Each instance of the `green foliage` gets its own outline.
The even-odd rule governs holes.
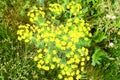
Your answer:
[[[95,66],[96,64],[100,64],[100,60],[101,61],[103,56],[105,56],[104,52],[99,48],[95,48],[94,52],[92,56],[92,65]]]
[[[104,32],[100,32],[98,29],[94,34],[92,38],[93,38],[93,42],[94,40],[96,44],[97,43],[101,42],[105,39],[107,38],[107,37]]]

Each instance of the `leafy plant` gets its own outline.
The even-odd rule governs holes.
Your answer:
[[[54,75],[54,79],[71,79],[73,80],[74,78],[78,80],[82,78],[84,70],[85,61],[89,60],[90,58],[88,55],[88,49],[84,47],[86,47],[89,45],[90,45],[91,40],[88,38],[92,36],[90,32],[89,34],[90,29],[89,24],[84,21],[81,17],[82,12],[82,8],[80,4],[78,4],[73,1],[65,5],[63,5],[63,6],[57,3],[51,4],[49,4],[49,7],[44,10],[44,7],[38,7],[40,8],[34,7],[27,15],[31,18],[29,19],[33,26],[29,25],[31,24],[21,25],[18,27],[19,29],[17,32],[18,36],[18,40],[21,41],[23,40],[24,42],[33,44],[34,45],[38,48],[37,52],[38,54],[39,55],[35,56],[34,61],[37,61],[37,66],[40,70],[44,72],[48,75],[55,74],[50,77],[51,76],[46,76],[46,78],[51,78],[52,80]],[[84,41],[84,43],[80,43],[83,41]],[[46,12],[46,13],[44,12],[45,10]],[[48,73],[48,74],[46,73],[47,71]]]
[[[92,56],[92,65],[95,66],[96,64],[100,64],[100,60],[101,61],[103,56],[105,56],[105,53],[99,48],[95,48],[94,52]]]

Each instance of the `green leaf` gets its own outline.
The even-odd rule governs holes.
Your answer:
[[[64,0],[64,3],[65,5],[69,3],[69,0]]]
[[[41,5],[44,6],[44,4],[45,0],[37,0],[38,3],[41,7]]]
[[[82,10],[84,14],[87,12],[88,12],[88,7],[86,7],[86,8]]]
[[[94,54],[92,56],[92,65],[95,66],[96,64],[100,64],[101,59],[102,61],[102,56],[105,56],[104,52],[99,48],[95,48]]]
[[[97,43],[98,43],[102,41],[106,38],[107,38],[107,37],[104,32],[101,32],[97,30],[93,36],[93,40]]]

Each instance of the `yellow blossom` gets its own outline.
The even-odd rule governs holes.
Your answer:
[[[51,64],[51,69],[54,69],[55,67],[55,65],[53,64]]]
[[[36,55],[34,58],[34,61],[38,61],[38,57]]]
[[[54,55],[58,52],[55,50],[52,51]]]
[[[64,77],[60,74],[58,74],[58,78],[61,79]]]

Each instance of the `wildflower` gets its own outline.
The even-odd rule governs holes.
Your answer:
[[[71,76],[74,76],[75,75],[75,71],[74,70],[71,74]]]
[[[76,75],[77,75],[81,72],[79,70],[76,70]]]
[[[77,59],[75,61],[78,65],[80,61],[80,59]]]
[[[36,51],[39,53],[42,52],[42,49],[40,49]]]
[[[108,14],[106,14],[106,18],[109,19],[112,17]]]
[[[52,62],[57,62],[57,58],[55,57],[54,56],[52,60],[54,61]]]
[[[81,62],[81,66],[84,66],[86,64],[83,62]]]
[[[62,75],[65,75],[65,71],[63,69],[61,72]]]
[[[42,66],[42,70],[43,69],[47,71],[49,70],[49,67],[47,66]]]
[[[37,64],[37,66],[39,69],[43,67],[39,64]]]
[[[55,65],[53,64],[51,64],[51,69],[54,69],[55,67]]]
[[[36,22],[31,26],[30,24],[22,25],[21,25],[17,28],[19,29],[17,32],[18,36],[18,40],[23,40],[24,42],[28,42],[31,44],[35,44],[35,45],[38,49],[37,51],[38,55],[34,57],[34,61],[37,61],[37,67],[42,70],[49,71],[51,68],[53,72],[55,68],[59,68],[58,79],[70,80],[77,79],[77,80],[81,79],[81,74],[84,70],[85,60],[90,60],[90,58],[88,55],[89,52],[87,48],[84,47],[84,45],[81,45],[81,40],[84,40],[84,42],[88,42],[90,40],[89,37],[93,36],[91,35],[93,34],[89,33],[90,29],[90,25],[86,23],[85,22],[84,20],[79,17],[79,16],[82,12],[82,8],[81,5],[73,1],[64,6],[56,3],[52,4],[50,4],[48,9],[49,9],[50,12],[46,13],[43,11],[47,11],[43,9],[45,8],[39,7],[40,8],[35,7],[27,14],[31,22]],[[67,14],[68,14],[67,18],[62,22],[56,17],[59,17],[61,13],[63,13],[65,12],[69,12],[64,14]],[[69,17],[69,14],[72,16],[72,17]],[[66,15],[62,14],[64,16]]]
[[[40,64],[44,64],[44,62],[41,58],[41,61],[40,59],[38,63]]]
[[[40,54],[39,53],[38,58],[42,58],[42,54]]]
[[[47,54],[48,50],[49,49],[44,49],[44,53],[45,51]]]
[[[18,35],[18,40],[21,41],[23,39],[19,36]]]
[[[112,15],[106,14],[106,18],[108,19],[112,19],[112,20],[116,19],[116,16]]]
[[[87,61],[91,60],[90,59],[89,55],[88,57],[87,55]]]
[[[81,78],[82,76],[81,75],[77,75],[76,80],[82,79]]]
[[[74,80],[73,77],[69,77],[68,80]]]
[[[34,58],[34,61],[38,61],[38,57],[36,55]]]
[[[84,71],[84,67],[81,67],[81,71],[83,72]]]
[[[70,54],[68,52],[66,55],[67,58],[70,58]]]
[[[52,51],[54,55],[58,52],[55,50]]]
[[[64,78],[64,80],[69,80],[66,78]]]
[[[60,74],[58,74],[58,78],[61,79],[64,77]]]
[[[114,47],[114,43],[110,42],[109,45],[109,47]]]
[[[81,57],[81,61],[85,61],[85,60],[84,56],[82,59]]]

